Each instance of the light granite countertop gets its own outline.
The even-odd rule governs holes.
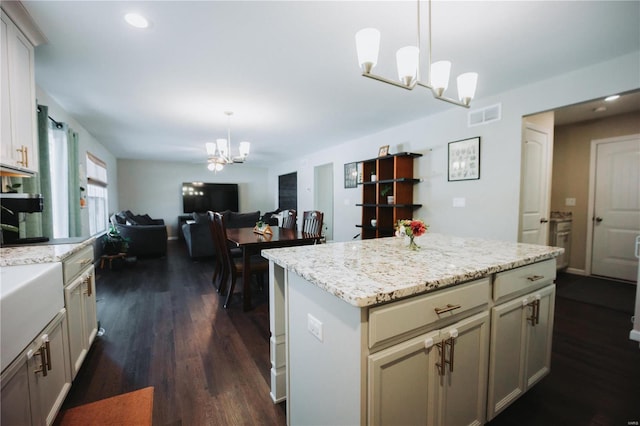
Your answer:
[[[0,267],[45,263],[61,262],[68,257],[95,241],[94,236],[77,243],[70,243],[56,244],[54,241],[48,244],[28,245],[0,248]]]
[[[408,239],[394,237],[369,240],[263,250],[262,255],[277,264],[296,273],[308,281],[354,306],[361,307],[370,306],[484,277],[494,273],[553,258],[564,252],[562,248],[491,240],[448,236],[439,234],[428,233],[415,239],[421,250],[413,251],[408,248]]]

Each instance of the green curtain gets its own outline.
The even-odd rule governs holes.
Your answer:
[[[68,163],[68,170],[69,218],[69,237],[79,237],[82,233],[82,227],[80,211],[80,200],[81,194],[80,187],[78,143],[78,133],[69,128],[67,129]]]
[[[48,125],[48,107],[43,105],[38,105],[37,115],[39,164],[39,171],[34,177],[21,179],[22,187],[22,192],[27,193],[42,194],[44,201],[43,206],[43,210],[41,214],[25,214],[24,237],[36,237],[45,236],[51,238],[53,237],[53,227],[51,201],[50,165],[49,154]]]

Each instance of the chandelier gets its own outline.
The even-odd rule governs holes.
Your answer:
[[[431,41],[431,0],[428,1],[428,46],[427,67],[428,73],[426,83],[420,80],[420,48],[421,40],[420,33],[421,29],[420,16],[420,0],[417,0],[417,46],[408,46],[400,48],[396,54],[397,66],[400,82],[370,73],[377,63],[380,41],[380,31],[374,28],[364,28],[355,34],[358,59],[362,72],[362,76],[366,77],[409,90],[413,90],[417,85],[431,90],[435,98],[450,103],[467,108],[475,94],[478,74],[473,72],[464,73],[457,77],[458,93],[458,101],[443,95],[448,86],[451,62],[447,61],[439,61],[432,64],[431,59],[432,50]]]
[[[212,142],[206,143],[206,147],[208,158],[208,170],[216,172],[221,171],[226,164],[243,163],[249,154],[250,150],[250,142],[244,141],[240,142],[238,147],[239,155],[237,156],[232,156],[231,151],[230,121],[233,114],[232,111],[225,111],[224,113],[228,118],[228,125],[227,138],[216,139],[215,143]]]

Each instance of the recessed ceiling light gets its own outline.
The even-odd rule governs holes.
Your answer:
[[[139,14],[135,13],[129,13],[124,16],[125,21],[129,24],[134,27],[143,29],[148,27],[149,23],[147,19],[143,16]]]
[[[620,95],[611,95],[613,96],[606,97],[604,100],[607,102],[611,102],[616,100],[620,98]]]

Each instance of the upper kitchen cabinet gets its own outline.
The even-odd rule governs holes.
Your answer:
[[[38,153],[34,61],[34,47],[44,42],[45,38],[35,25],[20,2],[2,2],[0,15],[1,21],[1,33],[0,37],[1,53],[0,71],[1,83],[1,91],[0,95],[2,120],[0,162],[4,174],[13,173],[20,175],[32,175],[38,171]]]

